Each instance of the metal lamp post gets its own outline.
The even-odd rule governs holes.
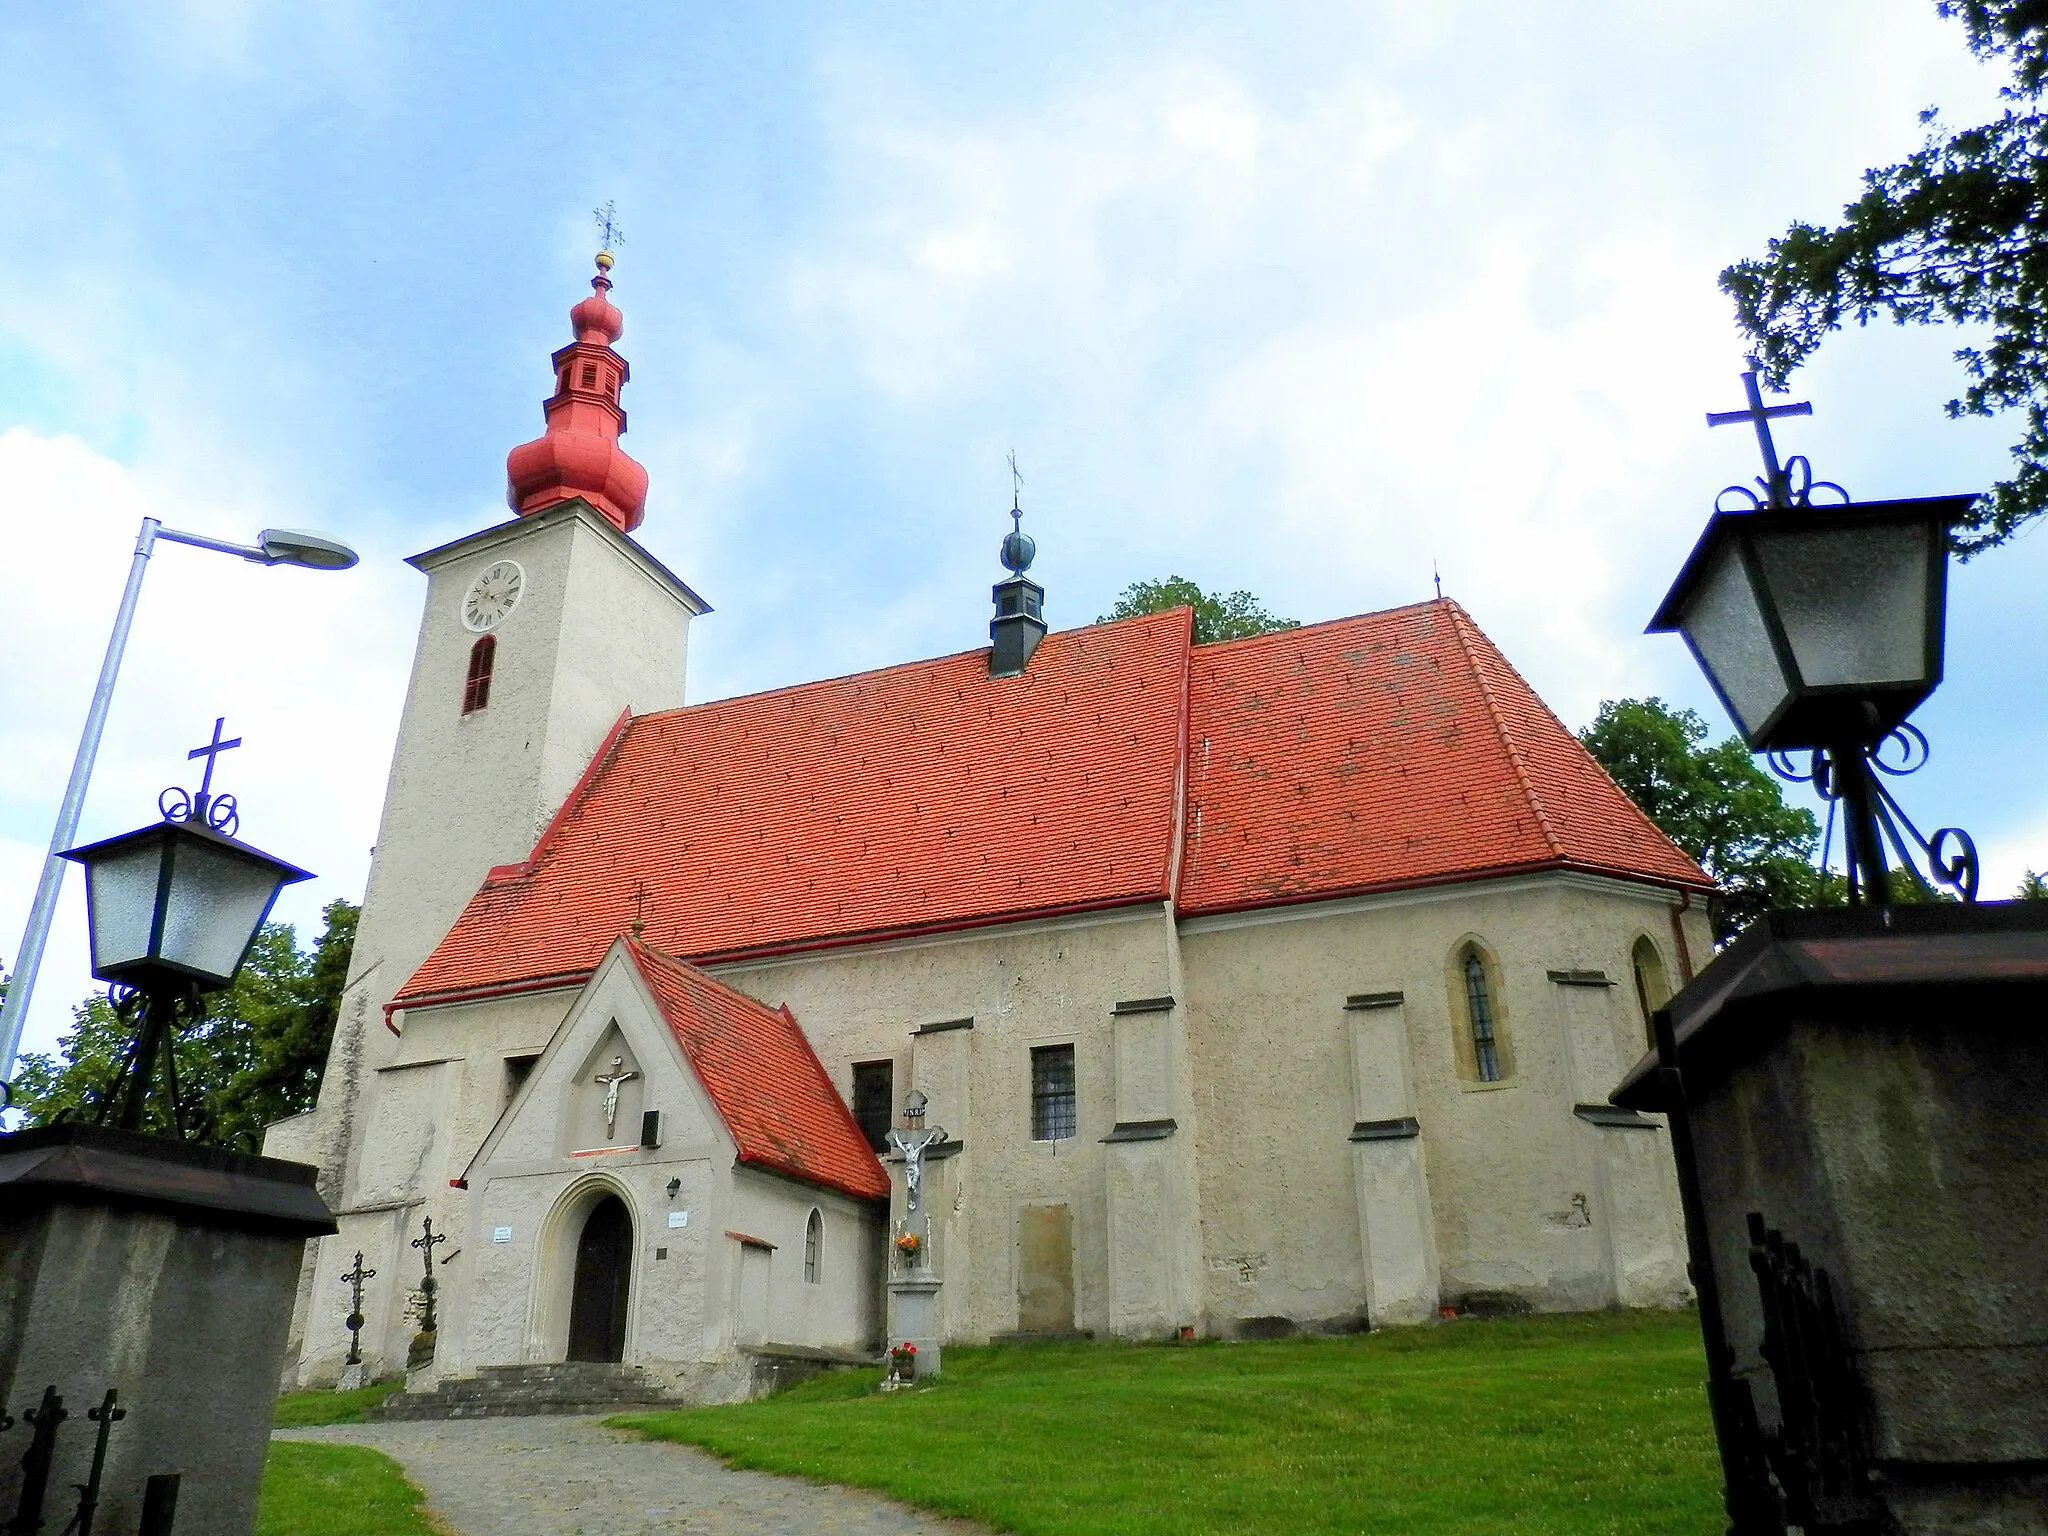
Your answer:
[[[75,837],[89,780],[99,746],[148,561],[158,539],[234,555],[263,565],[291,565],[320,570],[344,570],[356,564],[359,557],[348,546],[316,534],[290,530],[262,529],[256,545],[243,545],[165,527],[155,518],[143,519],[128,576],[23,938],[0,1012],[0,1090],[11,1076],[29,1005],[64,876],[64,853]]]
[[[220,743],[218,720],[201,790],[195,795],[167,791],[167,817],[161,823],[60,854],[86,868],[92,974],[111,985],[131,988],[143,998],[143,1022],[102,1113],[113,1110],[118,1129],[138,1130],[159,1051],[165,1055],[173,1129],[177,1127],[175,1067],[170,1038],[176,1013],[190,998],[231,985],[283,885],[310,879],[310,874],[230,836],[237,818],[233,800],[210,794],[213,754],[234,743]]]

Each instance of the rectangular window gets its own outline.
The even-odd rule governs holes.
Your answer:
[[[539,1054],[506,1057],[504,1061],[506,1078],[505,1097],[507,1102],[515,1096],[528,1078],[539,1059]]]
[[[893,1122],[893,1060],[857,1063],[853,1067],[853,1115],[872,1149],[879,1152],[887,1149],[887,1134]]]
[[[1076,1086],[1074,1046],[1068,1044],[1033,1048],[1031,1055],[1032,1079],[1032,1138],[1038,1141],[1054,1141],[1073,1138],[1076,1134]]]

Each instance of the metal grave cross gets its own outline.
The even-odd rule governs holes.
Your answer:
[[[606,1135],[608,1141],[614,1134],[620,1091],[623,1084],[641,1075],[635,1070],[625,1069],[622,1056],[616,1055],[612,1058],[609,1072],[594,1077],[592,1081],[605,1087],[604,1110],[606,1121]]]
[[[1790,507],[1792,500],[1787,471],[1780,465],[1769,427],[1770,419],[1812,415],[1811,402],[1800,402],[1768,406],[1763,401],[1756,371],[1753,367],[1742,374],[1748,402],[1747,407],[1739,410],[1706,413],[1709,427],[1746,422],[1753,423],[1767,473],[1767,504],[1776,507]]]
[[[437,1332],[435,1298],[438,1285],[433,1274],[433,1248],[448,1241],[447,1235],[434,1233],[430,1217],[423,1217],[423,1236],[411,1241],[411,1246],[423,1251],[424,1273],[422,1284],[424,1303],[421,1331],[428,1333]]]
[[[220,739],[225,717],[218,717],[215,722],[210,743],[188,751],[188,760],[204,757],[206,761],[201,786],[194,799],[194,812],[193,819],[203,821],[210,798],[210,787],[218,756],[225,751],[237,748],[243,744],[239,737],[224,741]]]
[[[624,243],[622,229],[617,220],[615,204],[611,199],[601,207],[593,210],[593,216],[601,231],[601,249],[609,253]]]
[[[364,1268],[363,1253],[358,1250],[352,1270],[339,1276],[341,1283],[351,1286],[351,1310],[344,1324],[352,1336],[346,1364],[356,1365],[361,1363],[359,1334],[365,1322],[362,1310],[363,1283],[377,1274],[375,1268]]]

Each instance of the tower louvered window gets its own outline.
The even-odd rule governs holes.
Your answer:
[[[1499,1081],[1501,1077],[1495,1028],[1495,1012],[1484,962],[1476,949],[1468,949],[1463,960],[1463,971],[1474,1055],[1479,1079],[1485,1082]]]
[[[853,1068],[853,1112],[855,1119],[871,1148],[878,1152],[888,1150],[887,1135],[893,1120],[893,1061],[856,1063]]]
[[[494,636],[486,635],[477,640],[471,650],[465,689],[462,713],[466,715],[485,708],[489,700],[496,643]]]

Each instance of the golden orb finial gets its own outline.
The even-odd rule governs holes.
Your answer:
[[[613,255],[608,251],[601,250],[595,257],[596,266],[601,270],[608,273],[615,263]]]

